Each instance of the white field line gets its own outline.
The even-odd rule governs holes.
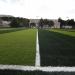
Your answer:
[[[36,56],[35,65],[36,67],[40,67],[40,57],[39,46],[39,42],[38,35],[38,31],[37,29],[36,41]]]
[[[7,70],[5,69],[10,70],[16,70],[29,71],[35,71],[35,70],[48,72],[75,72],[75,67],[50,67],[52,66],[46,67],[41,67],[31,66],[27,66],[15,65],[0,65],[0,69],[3,70]]]

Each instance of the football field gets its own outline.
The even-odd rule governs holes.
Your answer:
[[[68,29],[70,30],[62,29],[51,29],[47,30],[40,30],[38,31],[39,35],[39,40],[40,52],[41,62],[41,66],[75,66],[75,30],[72,30]]]
[[[13,28],[9,28],[11,29],[0,29],[0,73],[4,74],[5,72],[5,75],[7,74],[16,75],[25,75],[23,74],[30,75],[37,75],[35,74],[42,75],[56,75],[54,74],[61,75],[67,75],[65,74],[74,75],[75,73],[75,66],[74,68],[75,64],[75,30],[73,29],[38,29],[34,28],[36,29],[32,29],[18,28],[19,29]]]
[[[34,65],[35,63],[35,55],[36,49],[35,51],[36,47],[36,30],[34,29],[9,29],[11,30],[7,30],[3,31],[3,34],[1,31],[0,38],[0,64],[9,64],[12,65],[10,64],[17,65]]]

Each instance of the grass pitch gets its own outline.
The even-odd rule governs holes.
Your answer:
[[[18,65],[34,65],[35,63],[35,58],[36,44],[36,29],[26,29],[24,30],[16,31],[8,33],[0,34],[0,64],[12,64],[15,65],[13,64]]]
[[[8,33],[18,31],[25,29],[26,28],[0,28],[0,34]]]
[[[40,49],[41,63],[42,66],[75,66],[75,30],[66,30],[62,29],[64,30],[56,29],[53,29],[49,30],[39,30],[39,41]]]

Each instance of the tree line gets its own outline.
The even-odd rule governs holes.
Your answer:
[[[63,28],[63,26],[72,26],[72,28],[75,28],[75,23],[74,19],[72,19],[64,20],[60,18],[59,17],[58,22],[60,22],[60,28]]]
[[[26,18],[14,17],[2,17],[0,18],[4,21],[10,21],[10,25],[9,23],[10,27],[29,27],[29,22],[30,20]]]
[[[53,20],[45,19],[40,19],[39,24],[38,22],[39,27],[43,28],[43,27],[47,25],[49,27],[55,26],[54,25],[54,24]]]
[[[10,27],[36,27],[36,24],[35,23],[31,23],[30,25],[30,19],[18,17],[14,17],[10,16],[11,17],[1,17],[0,19],[4,20],[5,21],[10,21],[10,25],[9,23]],[[75,23],[74,19],[62,20],[64,19],[58,18],[58,22],[60,22],[60,28],[63,28],[63,26],[72,26],[72,28],[75,28]],[[54,26],[54,21],[53,20],[45,19],[41,19],[43,18],[39,19],[38,26],[38,27],[43,28],[44,26],[48,26],[49,28],[53,26]]]
[[[10,21],[10,25],[9,23],[10,27],[36,27],[36,23],[30,23],[30,19],[18,17],[14,17],[10,16],[12,17],[8,17],[4,16],[6,17],[2,17],[0,18],[4,21]],[[43,28],[44,26],[48,25],[50,27],[54,25],[54,22],[52,20],[44,19],[39,19],[38,26],[39,27]]]

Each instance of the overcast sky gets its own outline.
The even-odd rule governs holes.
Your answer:
[[[20,16],[18,17],[32,18],[41,18],[42,17],[43,18],[56,19],[60,17],[64,19],[73,18],[75,19],[75,0],[0,0],[0,14],[12,15],[17,17]]]

